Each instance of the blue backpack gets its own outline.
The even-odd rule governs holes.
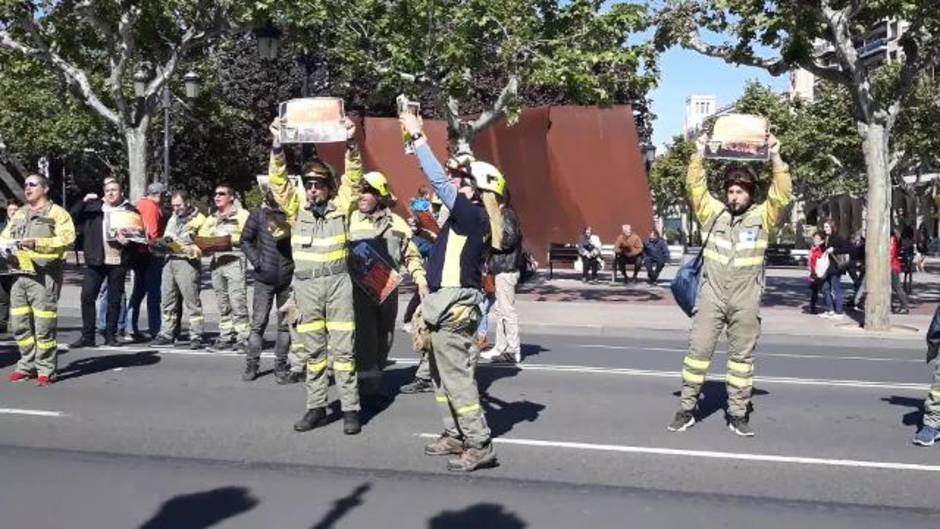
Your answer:
[[[715,222],[713,221],[712,226],[698,255],[692,260],[684,264],[680,267],[670,285],[674,298],[679,306],[687,316],[692,317],[697,298],[703,265],[703,253],[712,232]]]

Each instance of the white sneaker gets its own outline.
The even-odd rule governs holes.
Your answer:
[[[833,313],[831,312],[824,312],[817,315],[821,318],[827,319],[831,318],[831,317]]]
[[[489,350],[481,353],[480,352],[480,357],[486,360],[490,360],[495,357],[500,356],[502,353],[496,350],[496,347]]]
[[[833,313],[828,317],[831,319],[837,320],[841,320],[845,318],[844,314],[834,313]]]
[[[401,328],[403,332],[407,333],[408,334],[414,334],[414,326],[412,322],[408,322],[408,323],[403,324]]]

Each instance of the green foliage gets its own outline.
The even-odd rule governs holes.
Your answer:
[[[667,151],[654,161],[649,174],[649,183],[655,211],[661,217],[665,217],[673,213],[675,209],[686,204],[686,197],[685,182],[689,161],[696,148],[694,142],[688,141],[682,135],[678,135],[673,138],[672,143],[667,147]]]

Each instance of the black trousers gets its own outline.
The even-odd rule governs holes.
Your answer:
[[[81,293],[82,335],[84,339],[93,340],[95,335],[97,314],[96,307],[96,302],[98,294],[104,281],[108,281],[107,316],[105,331],[105,336],[115,336],[120,315],[121,301],[125,292],[125,281],[128,269],[127,265],[88,265],[85,270]]]
[[[272,307],[278,308],[286,303],[290,294],[290,283],[278,286],[256,281],[253,287],[253,302],[251,324],[251,331],[249,337],[247,358],[256,360],[260,358],[263,346],[263,337],[267,328]],[[275,346],[275,367],[286,368],[287,359],[291,341],[288,324],[285,320],[283,313],[277,311],[277,332]]]
[[[412,321],[414,314],[421,302],[420,294],[417,291],[417,289],[409,301],[405,312],[403,316],[403,323],[407,324]]]
[[[629,263],[633,265],[633,274],[632,278],[635,280],[644,263],[643,255],[641,254],[635,256],[617,255],[615,265],[625,280],[627,279],[626,267]]]
[[[664,267],[664,263],[656,261],[652,259],[645,259],[645,265],[647,272],[649,282],[656,282]]]

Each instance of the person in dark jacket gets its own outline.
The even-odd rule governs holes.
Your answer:
[[[14,278],[12,275],[0,275],[0,333],[6,333],[8,328],[9,313],[10,305],[10,291]],[[7,199],[5,210],[5,215],[2,221],[0,221],[0,231],[1,233],[17,210],[22,206],[22,202],[15,198]]]
[[[253,267],[252,276],[254,280],[253,293],[253,309],[245,369],[242,380],[251,381],[257,378],[264,334],[267,327],[272,306],[278,308],[286,304],[290,297],[290,289],[294,268],[291,246],[291,229],[286,215],[276,202],[271,192],[267,189],[262,206],[252,211],[245,224],[241,238],[241,249]],[[288,353],[291,343],[288,323],[283,312],[277,311],[277,337],[275,345],[275,376],[278,384],[287,384],[293,381],[288,364]]]
[[[825,250],[829,255],[830,266],[825,280],[831,300],[831,306],[834,310],[820,314],[820,317],[834,319],[844,319],[844,293],[842,285],[842,276],[848,267],[849,257],[852,251],[852,247],[845,238],[838,234],[837,227],[833,219],[827,219],[823,224],[823,231],[825,235]]]
[[[139,213],[124,197],[121,184],[116,179],[109,179],[105,182],[103,199],[94,193],[87,194],[82,201],[75,205],[70,212],[76,224],[81,226],[84,237],[84,252],[86,268],[81,293],[82,335],[71,347],[91,347],[95,346],[96,299],[104,281],[108,281],[107,320],[105,334],[105,346],[119,346],[116,336],[122,301],[125,290],[125,280],[135,252],[129,245],[131,239],[145,236],[131,228],[125,228],[111,225],[122,222],[119,217],[129,213],[139,217]]]
[[[521,227],[517,215],[509,203],[509,194],[507,192],[499,198],[503,232],[500,250],[491,250],[487,263],[488,270],[495,275],[495,284],[496,345],[492,351],[481,354],[491,362],[508,363],[515,363],[523,361],[518,329],[518,316],[515,305],[523,240]]]
[[[661,236],[658,230],[653,229],[649,238],[644,244],[644,260],[648,275],[647,282],[655,285],[664,267],[668,262],[670,258],[669,248],[667,243]]]

